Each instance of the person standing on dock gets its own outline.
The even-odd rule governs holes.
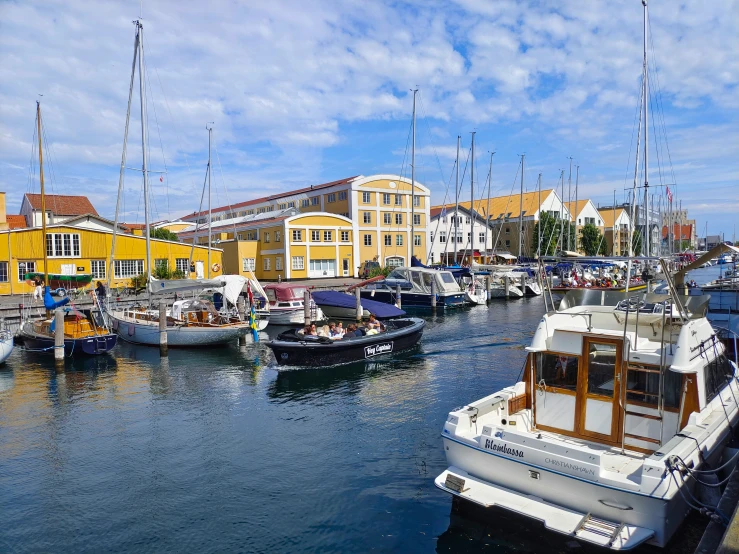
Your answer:
[[[34,279],[34,283],[35,287],[34,289],[33,300],[40,299],[38,300],[43,300],[43,281],[37,275]]]

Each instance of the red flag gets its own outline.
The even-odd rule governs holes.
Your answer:
[[[247,281],[247,294],[249,301],[250,305],[253,305],[254,301],[253,295],[249,281]]]
[[[670,190],[668,185],[666,188],[666,190],[667,196],[670,202],[672,202],[673,196],[671,191]]]
[[[163,182],[163,176],[160,176],[160,182]]]

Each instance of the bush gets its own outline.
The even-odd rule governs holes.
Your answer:
[[[369,274],[369,278],[373,278],[381,275],[386,277],[390,272],[392,268],[385,266],[387,267],[375,267],[371,269]]]

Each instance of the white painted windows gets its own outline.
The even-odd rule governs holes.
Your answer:
[[[330,203],[336,202],[336,195],[335,193],[331,193],[327,195],[327,202]]]
[[[242,258],[242,271],[255,271],[256,266],[256,262],[255,258]]]
[[[392,214],[390,213],[383,213],[383,221],[385,225],[391,225],[392,223]]]
[[[311,205],[319,205],[320,201],[320,198],[317,196],[313,196],[315,197],[311,197]]]
[[[91,260],[91,274],[93,279],[106,279],[106,260]]]
[[[267,257],[264,257],[263,260],[263,267],[264,271],[270,271],[271,269],[271,258]]]
[[[320,242],[320,231],[314,230],[312,230],[311,233],[311,241],[314,242]]]
[[[371,194],[368,192],[363,192],[362,195],[362,202],[366,204],[369,204],[371,201]]]
[[[485,232],[480,232],[479,235],[479,239],[480,243],[484,243],[485,241]]]
[[[186,276],[189,274],[189,269],[190,263],[188,258],[176,258],[175,263],[175,269],[181,273]]]
[[[416,234],[415,236],[414,234],[414,246],[421,246],[421,236],[420,234]]]
[[[399,267],[404,265],[404,257],[395,256],[394,257],[390,257],[386,259],[386,263],[387,267]]]
[[[363,223],[367,224],[371,224],[372,222],[372,213],[370,212],[363,212]]]
[[[402,206],[402,195],[398,194],[395,194],[395,205],[398,206]]]
[[[284,208],[285,210],[287,206],[286,203],[282,203],[278,204],[278,209],[283,210]]]
[[[349,232],[347,231],[341,231],[341,241],[344,242],[348,242],[349,240]]]
[[[295,270],[304,270],[304,257],[302,256],[292,256],[292,269]]]
[[[302,242],[302,230],[294,230],[296,229],[292,230],[292,240],[295,242]]]
[[[295,208],[295,202],[293,201],[291,201],[287,203],[288,208]]]
[[[275,231],[275,242],[281,242],[281,232],[279,231]]]
[[[391,246],[392,244],[392,235],[388,234],[385,234],[384,237],[384,245],[387,246]]]
[[[283,269],[283,258],[279,256],[275,258],[275,270],[278,271],[282,271]]]
[[[8,282],[8,262],[0,262],[0,282]]]
[[[80,235],[76,233],[48,233],[46,236],[46,248],[48,257],[80,257]]]
[[[338,194],[339,201],[340,200],[346,200],[347,198],[347,192],[345,191],[340,191]]]
[[[400,234],[397,234],[396,237],[396,246],[403,246],[404,242],[404,235]]]
[[[263,236],[264,243],[270,243],[271,238],[270,236],[270,232],[265,232],[264,231]]]
[[[470,224],[471,223],[471,219],[470,216],[466,216],[465,218],[465,222],[466,224]]]
[[[416,207],[420,207],[421,205],[421,197],[419,196],[414,196],[413,205]]]
[[[440,231],[439,234],[439,242],[442,243],[446,243],[447,235],[446,237],[446,232],[442,231]]]
[[[372,244],[372,235],[370,234],[365,234],[363,237],[364,245],[367,246],[371,246]]]
[[[329,230],[325,230],[323,233],[323,238],[324,242],[332,242],[332,231]]]
[[[309,207],[310,205],[310,200],[308,199],[303,199],[301,202],[301,207]]]
[[[386,205],[390,205],[391,203],[391,195],[388,193],[383,193],[382,197],[383,199],[383,204]]]
[[[421,215],[419,214],[415,214],[414,213],[413,218],[414,225],[420,225],[421,223]]]
[[[32,273],[36,270],[34,261],[20,261],[18,264],[18,281],[25,281],[25,273]]]
[[[114,265],[114,274],[116,278],[130,278],[144,273],[144,260],[115,260]]]
[[[395,221],[396,225],[402,225],[403,223],[403,214],[399,213],[396,213],[395,216]]]

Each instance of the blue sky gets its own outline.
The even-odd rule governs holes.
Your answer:
[[[197,209],[207,160],[207,122],[215,121],[214,202],[222,204],[358,174],[400,173],[406,149],[412,103],[410,89],[418,86],[417,179],[431,188],[435,204],[442,201],[452,169],[457,135],[462,135],[465,158],[472,130],[477,131],[477,192],[483,187],[490,151],[495,151],[492,195],[511,192],[521,153],[526,153],[526,189],[534,189],[539,171],[546,187],[555,186],[561,169],[569,170],[569,155],[580,168],[580,195],[602,204],[621,199],[633,180],[635,115],[639,99],[642,46],[642,2],[433,0],[402,2],[286,1],[265,2],[143,2],[149,84],[149,122],[151,167],[167,171],[165,180],[152,179],[156,219],[174,217]],[[38,191],[38,177],[30,177],[35,101],[40,93],[53,171],[50,188],[56,193],[87,194],[103,216],[113,216],[134,37],[133,19],[139,16],[139,2],[58,2],[53,0],[0,3],[0,187],[7,192],[9,213],[17,212],[24,191]],[[739,40],[739,3],[729,0],[686,3],[651,0],[652,108],[661,103],[660,117],[650,124],[650,183],[657,194],[661,184],[675,182],[674,194],[698,221],[698,232],[733,234],[739,211]],[[142,221],[140,173],[126,172],[125,220]],[[139,123],[135,109],[127,166],[140,166]]]

